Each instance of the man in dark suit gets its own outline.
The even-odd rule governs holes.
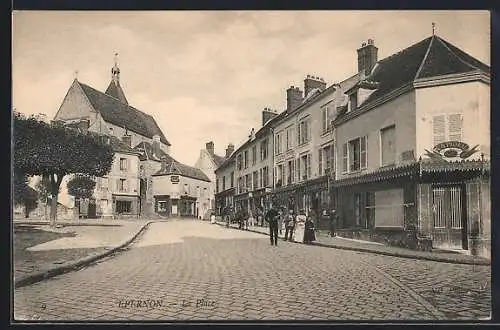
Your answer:
[[[277,246],[278,236],[278,221],[279,213],[275,207],[276,203],[273,202],[270,209],[267,212],[265,216],[265,220],[269,223],[270,237],[271,245]]]

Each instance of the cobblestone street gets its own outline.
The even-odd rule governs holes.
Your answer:
[[[219,320],[291,320],[295,319],[324,320],[474,320],[490,316],[490,267],[415,260],[298,244],[280,241],[277,247],[270,246],[269,238],[260,234],[229,229],[196,220],[176,220],[169,222],[155,223],[127,250],[80,270],[17,289],[14,296],[14,312],[16,320],[200,320],[204,319]]]

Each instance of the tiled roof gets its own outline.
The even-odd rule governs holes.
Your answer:
[[[218,154],[210,154],[211,157],[217,167],[221,165],[224,162],[225,158],[225,157],[217,155]]]
[[[159,151],[160,155],[155,155],[151,144],[147,142],[142,142],[133,148],[141,153],[140,161],[149,160],[161,161],[161,158],[165,157],[167,166],[162,171],[162,169],[153,174],[154,176],[176,174],[192,178],[203,181],[210,182],[210,180],[200,169],[193,167],[189,166],[179,162],[169,155],[162,150]]]
[[[151,138],[155,135],[159,135],[161,142],[170,146],[170,144],[152,116],[146,114],[122,102],[116,98],[101,92],[83,83],[79,82],[79,83],[94,109],[100,112],[105,121],[118,126],[123,127],[131,131],[147,137]]]
[[[490,68],[441,38],[437,36],[433,35],[399,52],[379,61],[374,68],[372,72],[366,79],[376,84],[377,88],[364,102],[360,107],[366,108],[366,106],[386,95],[400,88],[411,85],[416,79],[435,77],[444,75],[465,73],[472,72],[479,70],[489,74]],[[358,111],[354,111],[346,114],[344,119],[342,115],[338,118],[339,122],[344,121],[348,117],[355,116]]]
[[[128,145],[118,138],[114,136],[110,136],[110,144],[113,150],[113,151],[122,153],[135,154],[140,155],[140,152],[139,152]]]
[[[105,92],[105,94],[109,95],[119,100],[123,103],[128,104],[128,102],[118,80],[116,83],[112,80],[109,85]]]

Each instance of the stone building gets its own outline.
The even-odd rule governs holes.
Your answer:
[[[158,207],[153,188],[153,175],[158,173],[162,167],[161,157],[166,157],[169,164],[175,164],[174,168],[182,169],[183,174],[190,176],[205,183],[211,181],[199,170],[181,163],[169,156],[171,145],[153,117],[129,105],[124,93],[120,84],[120,71],[115,57],[115,64],[111,71],[112,76],[110,84],[104,93],[75,79],[69,89],[54,119],[79,130],[92,132],[102,136],[108,136],[110,143],[115,151],[115,160],[110,173],[106,176],[97,179],[96,190],[93,202],[89,205],[91,214],[95,212],[96,216],[124,217],[133,216],[155,216]],[[63,183],[61,195],[67,194]],[[165,193],[157,186],[155,190],[159,193]],[[180,214],[171,211],[163,214]],[[186,212],[193,215],[199,211],[194,211]],[[160,179],[156,185],[162,184]],[[202,205],[208,203],[204,201]]]
[[[233,144],[229,144],[226,150],[225,159],[221,165],[215,170],[216,181],[215,208],[216,214],[219,216],[223,215],[234,210],[235,178],[235,159],[234,146]]]
[[[338,107],[339,115],[334,122],[336,153],[336,180],[331,183],[336,195],[335,204],[341,220],[339,235],[402,245],[430,243],[435,247],[463,250],[488,256],[490,244],[490,182],[489,177],[490,141],[489,116],[490,68],[438,36],[433,35],[397,53],[379,61],[375,44],[371,39],[358,50],[359,82],[346,92],[347,103]]]
[[[195,167],[201,169],[205,174],[211,181],[211,186],[209,191],[209,195],[210,201],[208,205],[200,210],[200,216],[204,219],[208,219],[210,215],[210,212],[216,208],[215,203],[216,183],[216,179],[215,170],[222,164],[225,159],[225,156],[220,156],[215,153],[215,146],[213,141],[209,141],[211,142],[206,143],[206,148],[201,150],[199,157],[194,166]],[[234,145],[233,148],[234,151]]]

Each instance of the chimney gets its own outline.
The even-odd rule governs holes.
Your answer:
[[[271,109],[270,109],[266,107],[262,112],[262,126],[263,126],[269,121],[278,115],[278,114]]]
[[[231,143],[229,144],[228,145],[228,146],[226,150],[226,154],[225,157],[228,158],[229,158],[232,153],[234,152],[234,148],[235,148],[233,144]]]
[[[130,147],[132,146],[132,136],[130,135],[125,135],[122,137],[122,141],[127,145]]]
[[[304,81],[304,96],[307,97],[307,96],[312,89],[317,88],[321,91],[324,91],[326,88],[326,83],[322,78],[310,75],[307,75],[305,80]]]
[[[166,170],[167,164],[167,160],[166,156],[162,156],[161,159],[161,169],[160,169],[162,172]]]
[[[153,138],[152,147],[153,155],[158,158],[160,158],[161,153],[160,152],[160,136],[158,135],[154,135]]]
[[[378,60],[378,48],[374,44],[373,39],[368,39],[368,41],[362,44],[361,48],[357,49],[358,57],[358,72],[364,72],[365,76],[368,76]]]
[[[206,150],[212,155],[214,155],[214,143],[215,142],[211,141],[207,143],[206,144]]]
[[[249,138],[251,140],[255,139],[255,130],[256,129],[252,128],[250,133]]]
[[[303,95],[301,90],[297,87],[292,86],[286,91],[287,93],[287,107],[286,111],[292,111],[302,104],[303,99]]]

